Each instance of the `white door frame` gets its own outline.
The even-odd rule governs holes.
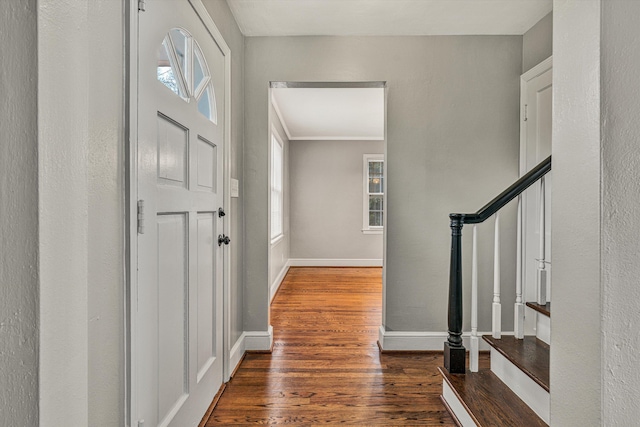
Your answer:
[[[527,105],[527,86],[530,81],[552,68],[552,56],[551,56],[520,76],[520,92],[521,96],[520,103],[521,118],[520,123],[520,151],[519,166],[520,176],[524,175],[527,172],[526,167],[526,146],[527,139],[526,137],[527,123],[524,119],[525,117],[525,105]]]
[[[128,87],[125,110],[125,125],[128,138],[126,150],[128,155],[125,173],[126,226],[125,312],[124,324],[125,382],[125,426],[137,427],[137,389],[135,365],[132,361],[136,361],[137,347],[135,305],[138,286],[137,277],[137,205],[138,195],[137,191],[138,181],[137,159],[138,127],[138,12],[138,0],[127,0],[128,4],[126,21],[127,52],[125,62],[127,67],[126,76]],[[223,162],[224,194],[223,207],[226,213],[223,229],[224,235],[230,235],[232,214],[231,209],[230,177],[231,149],[231,55],[230,49],[201,0],[188,0],[223,53],[225,64],[225,80],[223,148]],[[229,355],[230,347],[230,277],[231,273],[230,250],[226,249],[223,254],[223,382],[228,382],[230,375]]]
[[[527,93],[527,85],[534,79],[551,69],[552,69],[552,55],[520,76],[520,143],[519,166],[519,173],[521,177],[528,172],[527,167],[526,149],[527,139],[527,130],[528,122],[525,120],[526,116],[526,105],[528,104]],[[535,320],[528,316],[525,319],[525,327],[524,331],[525,335],[535,335]],[[524,289],[524,293],[523,297],[524,301],[536,301],[536,289]],[[527,211],[526,198],[522,197],[522,208],[523,216]],[[526,233],[522,232],[522,238],[521,247],[526,249]],[[522,256],[521,265],[524,265],[524,260],[525,252],[523,249]],[[524,220],[521,227],[525,228]],[[524,272],[523,274],[523,283],[524,285]]]

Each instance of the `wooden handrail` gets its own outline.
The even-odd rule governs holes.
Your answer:
[[[548,158],[541,162],[509,187],[489,202],[475,213],[452,213],[449,215],[451,219],[461,217],[463,224],[474,224],[483,222],[494,214],[512,200],[545,175],[551,170],[551,155]]]
[[[475,213],[453,213],[449,215],[452,234],[449,287],[448,316],[448,337],[444,345],[444,366],[451,373],[466,373],[466,351],[463,345],[462,336],[463,311],[462,298],[462,229],[465,224],[475,224],[483,222],[492,216],[513,199],[517,197],[551,170],[551,156],[549,156]]]

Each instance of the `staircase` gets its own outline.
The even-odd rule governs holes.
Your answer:
[[[479,211],[473,214],[451,214],[452,241],[449,298],[449,333],[444,352],[444,368],[439,368],[443,381],[442,401],[459,426],[547,426],[549,422],[550,392],[549,380],[550,330],[551,303],[547,301],[547,273],[544,249],[545,243],[544,195],[540,199],[541,209],[539,234],[541,238],[538,262],[536,291],[524,292],[522,282],[522,223],[521,194],[529,187],[538,181],[542,184],[540,194],[544,194],[544,175],[552,169],[550,157],[520,179]],[[478,224],[495,214],[496,218],[495,260],[499,260],[499,210],[518,196],[518,229],[516,281],[516,299],[514,309],[514,335],[503,334],[501,329],[500,268],[499,261],[495,261],[492,313],[492,333],[481,337],[477,335],[477,306],[478,302],[476,229],[474,225],[473,242],[471,313],[471,334],[468,366],[466,360],[466,350],[462,344],[462,280],[461,237],[463,224]],[[478,368],[479,338],[490,351],[490,368],[482,369]],[[538,301],[523,303],[523,295],[533,294]],[[525,335],[525,329],[535,335]]]

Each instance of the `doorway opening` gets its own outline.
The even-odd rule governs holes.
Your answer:
[[[273,300],[290,267],[381,267],[383,280],[382,297],[384,290],[385,229],[387,206],[386,82],[271,82],[269,89],[269,214],[269,302]]]

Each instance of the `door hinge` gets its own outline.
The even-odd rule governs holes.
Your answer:
[[[526,104],[524,105],[524,109],[523,116],[524,116],[523,120],[526,121],[528,120],[528,115],[527,117],[528,111],[528,105]]]
[[[138,234],[144,234],[145,219],[144,218],[144,200],[138,200],[137,205],[137,230]]]
[[[146,1],[144,0],[138,0],[138,10],[144,12],[146,9]]]

